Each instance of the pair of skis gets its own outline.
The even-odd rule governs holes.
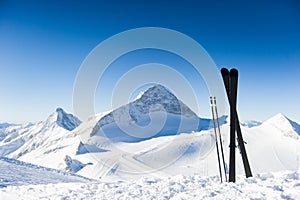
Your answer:
[[[224,156],[223,146],[222,143],[222,139],[220,130],[220,126],[218,118],[219,118],[218,113],[216,99],[216,97],[211,96],[210,98],[211,112],[212,110],[213,123],[215,136],[216,142],[216,148],[217,152],[218,164],[221,181],[222,184],[223,180],[223,175],[224,173],[225,180],[227,183],[226,166]],[[221,150],[221,155],[222,159],[223,169],[222,169],[221,165],[220,152]],[[220,147],[220,151],[219,149]]]
[[[235,150],[236,146],[235,139],[235,133],[236,131],[237,140],[241,155],[244,166],[246,177],[251,177],[252,175],[248,159],[246,152],[239,122],[238,115],[236,110],[237,98],[238,73],[238,71],[234,68],[230,70],[230,73],[227,68],[222,68],[221,71],[222,76],[226,91],[228,99],[230,106],[230,142],[229,171],[229,182],[235,182],[236,178],[235,157]]]

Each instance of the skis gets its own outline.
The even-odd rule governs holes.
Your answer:
[[[218,114],[216,101],[216,97],[212,97],[211,95],[210,100],[210,102],[212,114],[213,120],[214,131],[215,135],[216,145],[217,154],[219,171],[220,175],[221,183],[223,182],[223,175],[224,173],[225,180],[227,183],[226,168],[223,149],[222,143],[222,140],[220,130],[220,125],[218,119]],[[223,165],[223,169],[224,171],[222,172],[220,157],[220,151],[221,150],[221,153]],[[220,150],[219,151],[219,146],[220,148]]]
[[[222,68],[221,71],[222,75],[230,106],[230,150],[229,171],[229,182],[235,182],[235,146],[236,148],[235,141],[235,131],[237,134],[237,138],[238,144],[242,158],[246,175],[246,177],[251,177],[252,175],[249,163],[247,156],[241,131],[238,116],[236,110],[237,95],[238,75],[238,71],[235,69],[231,69],[230,72],[226,68]]]

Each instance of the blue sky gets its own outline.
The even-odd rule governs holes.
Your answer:
[[[298,0],[276,1],[190,1],[140,1],[134,0],[124,1],[11,1],[1,0],[0,5],[0,64],[1,68],[0,89],[1,94],[0,103],[0,121],[17,122],[36,121],[43,120],[58,107],[62,107],[72,113],[72,100],[73,86],[77,72],[83,60],[94,47],[107,38],[122,31],[134,28],[152,26],[170,28],[181,32],[193,38],[205,48],[219,68],[225,66],[229,68],[234,67],[238,68],[240,72],[238,106],[241,119],[249,119],[264,120],[279,112],[281,112],[296,121],[300,121],[299,109],[300,62],[300,4]],[[209,104],[205,102],[208,93],[204,90],[199,94],[200,104],[200,115],[209,117]],[[106,106],[95,105],[99,111],[105,110]]]

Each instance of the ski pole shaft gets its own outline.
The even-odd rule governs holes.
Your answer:
[[[210,102],[212,114],[213,119],[213,123],[215,136],[216,145],[217,155],[218,163],[219,171],[220,175],[221,183],[223,182],[222,175],[221,165],[220,160],[218,143],[217,138],[217,133],[216,128],[215,117],[213,105],[213,100],[211,96],[210,98]]]
[[[217,107],[216,97],[214,97],[214,104],[215,108],[216,116],[217,125],[219,134],[220,143],[222,158],[224,170],[225,177],[225,181],[227,182],[226,167],[225,161],[223,148],[222,141],[221,133],[220,128],[219,117]]]

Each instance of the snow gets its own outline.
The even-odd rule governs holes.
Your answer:
[[[299,199],[300,189],[299,174],[295,172],[300,170],[300,125],[283,115],[279,114],[264,122],[248,121],[241,127],[250,164],[254,178],[245,179],[241,157],[236,148],[236,168],[238,176],[236,184],[229,183],[219,184],[214,132],[211,126],[211,120],[199,118],[185,105],[164,87],[156,85],[140,95],[136,100],[115,110],[98,114],[81,123],[74,115],[68,114],[60,108],[56,109],[46,120],[35,124],[17,125],[3,125],[0,129],[0,157],[0,170],[0,194],[6,199],[35,199],[39,198],[60,199],[93,199],[97,198],[110,199],[204,199],[229,199],[237,197],[241,199]],[[226,115],[220,119],[225,159],[227,166],[229,158],[229,126]],[[130,115],[124,115],[128,110]],[[120,128],[120,123],[126,131]],[[77,173],[75,175],[66,172]]]
[[[218,173],[214,135],[210,119],[202,119],[190,113],[184,114],[174,109],[181,102],[163,87],[155,86],[148,92],[144,92],[142,96],[134,102],[123,107],[138,105],[134,113],[137,122],[122,124],[130,131],[134,130],[136,124],[149,128],[141,132],[137,131],[138,137],[129,135],[118,127],[115,121],[106,124],[93,134],[100,121],[119,109],[101,113],[80,124],[76,129],[70,131],[68,127],[63,128],[59,123],[66,124],[76,121],[76,117],[65,113],[60,107],[44,121],[36,124],[12,126],[2,129],[3,139],[0,143],[0,155],[43,166],[60,170],[70,171],[86,177],[108,181],[139,179],[146,174],[150,177],[171,177],[179,174],[186,175],[192,175],[196,173],[202,176],[217,175]],[[299,165],[297,160],[300,153],[300,142],[296,126],[291,120],[281,114],[266,121],[260,125],[252,126],[242,126],[242,133],[246,143],[246,148],[253,174],[286,170],[297,170]],[[165,113],[167,120],[162,130],[158,132],[153,131],[157,124],[150,129],[147,125],[150,121],[149,115],[154,119],[160,120],[163,115],[161,110],[154,109],[149,105],[156,105],[160,100],[151,101],[152,96],[167,98],[169,112]],[[220,118],[221,130],[223,141],[225,160],[228,166],[229,127],[226,116]],[[237,151],[237,174],[244,174],[241,158]],[[199,121],[199,125],[194,131],[189,125],[193,123],[195,119]],[[185,120],[186,124],[182,131],[177,131],[181,120]],[[139,106],[148,105],[148,110]],[[158,95],[154,91],[159,91]]]
[[[107,150],[99,148],[95,145],[84,144],[81,142],[80,141],[78,148],[76,152],[76,155],[84,154],[89,153],[102,152],[106,152]]]
[[[50,115],[46,120],[35,124],[28,124],[16,126],[10,126],[1,130],[3,139],[0,142],[0,156],[4,156],[17,159],[35,164],[58,169],[65,169],[66,167],[65,159],[66,155],[72,155],[72,151],[78,148],[80,141],[76,134],[69,130],[81,123],[73,115],[65,113],[60,107],[55,112]]]
[[[1,199],[86,199],[170,199],[174,200],[207,199],[300,199],[300,186],[299,173],[287,171],[282,172],[259,174],[252,178],[247,179],[238,175],[236,183],[226,183],[220,184],[220,179],[216,176],[201,176],[197,175],[189,176],[178,175],[173,177],[160,179],[156,178],[142,178],[136,181],[132,181],[126,182],[122,181],[114,182],[94,182],[66,183],[31,185],[21,185],[9,186],[4,188],[0,188],[0,195]]]
[[[77,175],[64,172],[53,169],[43,167],[8,158],[0,157],[0,188],[9,186],[30,185],[34,185],[54,183],[69,182],[87,182],[92,180]]]
[[[264,124],[267,124],[277,128],[278,129],[287,136],[290,137],[297,139],[299,138],[300,132],[300,125],[293,121],[288,118],[281,113],[278,114],[265,121]]]
[[[25,141],[21,138],[14,140],[10,142],[8,141],[10,141],[11,140],[7,140],[4,142],[9,142],[1,146],[1,149],[0,156],[5,156],[16,151],[18,149],[23,145],[25,144]]]
[[[79,161],[75,159],[72,159],[70,156],[66,155],[65,160],[66,166],[67,164],[66,170],[69,172],[75,173],[77,172],[87,165],[91,164],[93,163],[90,163],[84,164]]]
[[[3,122],[5,123],[0,123],[0,129],[6,128],[10,126],[16,126],[21,124],[14,124]]]
[[[92,178],[100,178],[107,181],[112,180],[118,180],[137,179],[146,174],[153,177],[170,177],[178,174],[189,175],[196,173],[203,176],[218,174],[214,134],[212,129],[204,130],[188,133],[184,133],[148,138],[147,139],[133,142],[124,141],[115,141],[112,139],[116,129],[111,128],[110,135],[103,137],[88,137],[87,143],[91,143],[107,151],[99,153],[96,152],[89,154],[92,158],[84,157],[77,157],[78,160],[89,161],[96,164],[87,166],[78,172],[78,174]],[[260,125],[250,128],[241,126],[245,142],[250,164],[253,174],[268,172],[287,170],[297,170],[299,166],[297,159],[300,152],[300,142],[296,137],[291,137],[287,133],[291,131],[295,136],[298,133],[291,129],[289,123],[279,127],[272,124],[267,121]],[[228,166],[229,124],[222,124],[221,129],[225,158]],[[237,174],[244,174],[244,171],[240,155],[237,147]],[[279,122],[274,124],[280,123],[282,118],[278,118]],[[159,174],[156,174],[157,169],[159,169]]]

